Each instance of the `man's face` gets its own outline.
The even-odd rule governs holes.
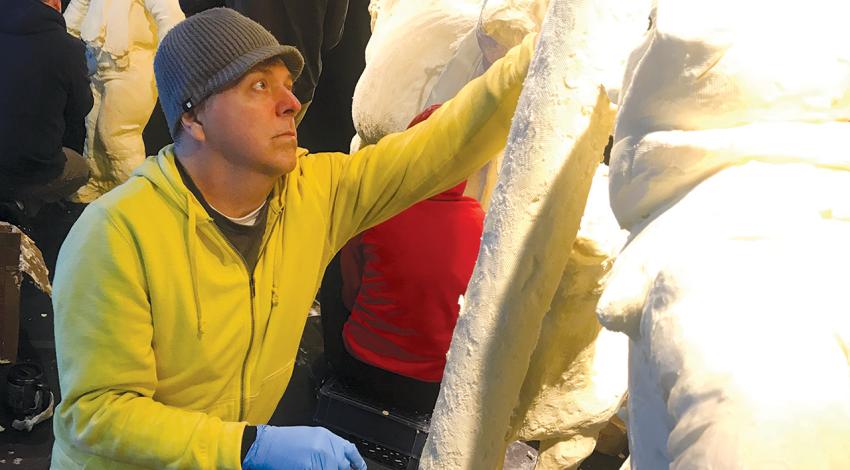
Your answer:
[[[279,60],[265,62],[253,68],[234,85],[210,97],[198,111],[196,120],[202,123],[206,145],[220,153],[231,165],[274,177],[280,176],[293,170],[296,163],[297,139],[295,117],[302,106],[292,92],[293,80],[287,67]]]

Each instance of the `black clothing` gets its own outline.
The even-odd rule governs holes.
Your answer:
[[[265,27],[283,44],[295,46],[304,57],[305,65],[301,75],[294,84],[293,91],[297,98],[303,103],[311,102],[322,68],[322,55],[337,45],[342,35],[344,22],[348,7],[348,0],[290,0],[286,1],[262,0],[225,0],[226,5],[253,19]]]
[[[73,194],[89,180],[90,171],[87,160],[73,149],[62,147],[66,160],[61,173],[55,179],[35,184],[24,184],[11,187],[0,186],[0,201],[16,201],[27,204],[35,208],[39,207],[45,203],[52,203],[65,199]]]
[[[436,382],[426,382],[396,374],[360,361],[354,357],[343,347],[340,355],[335,356],[326,352],[326,356],[336,375],[348,386],[356,389],[387,407],[409,413],[430,415],[433,411],[438,397],[441,384]],[[323,309],[322,315],[326,314]]]
[[[179,0],[179,4],[186,17],[193,15],[212,8],[221,7],[225,7],[224,0]]]
[[[336,46],[342,36],[344,24],[348,8],[348,0],[180,0],[180,5],[187,16],[217,6],[227,6],[254,20],[270,31],[280,43],[295,46],[304,57],[305,65],[301,75],[294,84],[293,92],[302,104],[312,101],[322,68],[322,54]]]
[[[85,118],[93,104],[87,72],[83,42],[66,33],[66,27],[62,14],[38,0],[5,1],[0,19],[0,63],[4,64],[4,73],[0,74],[0,187],[10,188],[44,183],[53,180],[62,174],[66,159],[63,146],[81,153],[85,134]]]
[[[190,191],[198,200],[213,220],[216,225],[225,237],[241,255],[245,262],[249,275],[252,275],[258,261],[263,235],[265,231],[268,212],[268,203],[264,204],[258,216],[255,224],[251,226],[236,224],[210,206],[178,158],[175,158],[176,165],[183,182]]]
[[[257,427],[249,425],[244,428],[243,433],[241,448],[241,460],[243,463],[245,459],[250,448],[254,443],[256,439],[257,431]]]

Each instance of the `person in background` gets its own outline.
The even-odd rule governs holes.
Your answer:
[[[352,444],[321,427],[267,425],[289,382],[308,312],[328,261],[349,239],[417,202],[453,187],[495,155],[505,142],[535,44],[531,35],[422,124],[353,153],[315,153],[297,147],[295,117],[302,107],[292,91],[304,63],[296,48],[282,45],[262,26],[230,9],[214,8],[193,16],[175,26],[161,42],[154,65],[160,100],[174,143],[145,161],[128,181],[86,207],[60,250],[53,290],[57,361],[63,396],[54,416],[54,443],[51,468],[128,469],[134,468],[365,469],[365,462]]]
[[[477,258],[483,227],[484,213],[478,201],[463,195],[466,181],[412,206],[391,219],[365,231],[347,244],[340,253],[343,301],[345,309],[322,309],[322,318],[326,333],[326,356],[337,375],[389,406],[420,413],[430,413],[436,403],[450,342],[459,311],[459,297],[465,292]],[[409,128],[427,119],[441,105],[433,105],[414,118]]]
[[[0,75],[0,201],[17,203],[26,215],[33,216],[42,204],[67,198],[87,181],[89,174],[88,165],[82,156],[85,115],[93,108],[83,43],[67,34],[59,0],[18,0],[5,3],[0,18],[0,59],[7,71]]]

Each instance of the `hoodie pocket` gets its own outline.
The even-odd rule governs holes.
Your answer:
[[[249,422],[254,423],[263,423],[267,422],[274,412],[291,378],[294,367],[294,359],[283,367],[275,371],[262,379],[257,394],[249,398],[249,411],[246,417]]]

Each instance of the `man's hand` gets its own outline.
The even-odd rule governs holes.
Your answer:
[[[366,464],[353,444],[321,427],[296,426],[292,427],[280,427],[261,425],[257,427],[257,438],[250,448],[243,463],[243,468],[249,470],[367,470]]]

